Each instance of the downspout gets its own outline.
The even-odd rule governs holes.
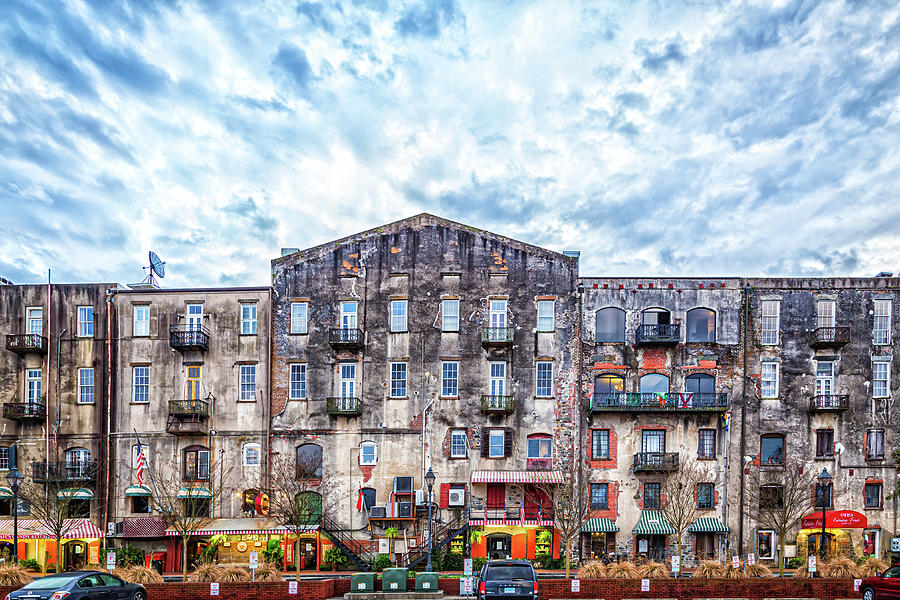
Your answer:
[[[583,291],[581,285],[576,282],[577,298],[577,311],[578,367],[578,380],[575,398],[576,403],[575,412],[578,424],[577,431],[578,436],[576,445],[577,451],[577,479],[576,484],[578,506],[576,512],[580,519],[583,514],[581,505],[583,501],[581,492],[582,488],[583,468],[583,416],[582,411],[583,397]],[[578,560],[582,559],[582,536],[579,530],[577,537]],[[567,548],[567,552],[572,550]]]
[[[55,399],[55,410],[56,414],[54,432],[55,457],[54,459],[57,463],[59,460],[59,442],[58,440],[59,430],[61,426],[59,390],[60,386],[61,340],[66,331],[64,327],[59,333],[57,337],[57,347]]]
[[[112,386],[113,368],[112,345],[112,323],[115,289],[110,287],[106,292],[107,314],[106,349],[107,357],[107,389],[105,401],[106,405],[106,444],[105,479],[104,502],[101,522],[101,526],[107,526],[109,513],[110,488],[112,461],[111,451],[112,423]]]
[[[268,397],[263,399],[263,413],[265,437],[263,441],[264,445],[262,455],[265,461],[263,468],[263,489],[269,489],[271,472],[271,420],[272,376],[273,364],[272,357],[275,354],[270,352],[268,357],[267,382]],[[270,313],[269,326],[270,343],[266,345],[268,349],[273,342],[275,326],[275,313],[272,298],[272,287],[270,286],[267,292],[268,296],[268,305]]]
[[[748,344],[749,304],[750,288],[749,284],[745,284],[744,291],[744,313],[743,346],[742,390],[740,436],[740,461],[741,465],[740,476],[739,502],[740,506],[738,534],[738,555],[744,555],[744,524],[745,502],[745,469],[743,463],[743,458],[746,452],[746,408],[747,386]]]
[[[47,380],[46,388],[49,390],[50,386],[50,366],[52,358],[52,339],[51,298],[52,291],[51,284],[51,270],[48,268],[47,295],[47,329],[48,351],[48,358],[46,362]],[[46,409],[45,426],[46,430],[45,449],[45,462],[49,469],[50,455],[49,451],[50,447],[50,434],[51,430],[50,423],[50,411]],[[49,409],[49,402],[44,401],[45,408]]]

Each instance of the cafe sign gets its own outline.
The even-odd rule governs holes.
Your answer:
[[[825,528],[834,528],[838,529],[847,528],[867,528],[867,519],[865,515],[855,511],[847,510],[825,511]],[[822,512],[817,513],[811,513],[802,519],[801,529],[822,529]]]

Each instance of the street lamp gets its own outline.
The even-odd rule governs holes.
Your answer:
[[[827,487],[832,481],[832,477],[824,467],[822,473],[817,476],[818,484],[818,489],[820,490],[820,494],[822,509],[822,530],[820,542],[820,554],[823,565],[826,558],[826,546],[825,542],[826,528],[826,511],[827,503],[826,499]]]
[[[426,483],[428,488],[428,546],[427,571],[431,573],[432,569],[432,517],[432,490],[436,478],[430,466],[429,469],[425,476]]]
[[[14,466],[7,472],[6,479],[13,495],[13,515],[14,529],[13,536],[14,540],[13,547],[13,564],[18,565],[18,556],[17,552],[18,538],[17,522],[18,518],[18,494],[21,483],[25,478]]]

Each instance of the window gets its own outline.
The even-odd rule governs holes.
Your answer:
[[[490,328],[505,328],[507,323],[507,301],[504,299],[491,299],[489,303],[489,324]]]
[[[816,360],[816,396],[830,396],[834,394],[834,361],[828,361]]]
[[[377,446],[375,442],[363,442],[360,446],[360,454],[359,465],[368,466],[376,465],[377,461]]]
[[[501,396],[505,395],[505,384],[506,362],[490,362],[490,396]]]
[[[713,509],[715,505],[714,484],[710,483],[700,483],[697,487],[697,509]]]
[[[784,466],[784,437],[780,435],[766,435],[761,437],[761,465]]]
[[[341,307],[340,326],[342,330],[351,330],[357,328],[357,302],[353,301],[345,301],[341,303]]]
[[[145,403],[149,402],[149,394],[150,366],[134,366],[133,370],[132,403]]]
[[[187,366],[186,383],[186,389],[185,400],[199,400],[201,395],[200,391],[201,381],[201,376],[202,366]]]
[[[291,334],[308,334],[308,302],[290,302],[290,330]]]
[[[5,446],[0,446],[0,470],[9,470],[10,464],[9,447]]]
[[[134,305],[133,330],[133,336],[138,337],[145,337],[149,336],[150,330],[150,307],[145,305]]]
[[[832,300],[817,300],[817,328],[831,328],[835,327],[835,302]]]
[[[771,510],[783,508],[783,503],[784,491],[782,486],[778,485],[765,485],[759,487],[759,499],[760,509],[766,509]]]
[[[761,367],[761,380],[760,389],[762,398],[778,398],[779,392],[779,378],[778,363],[774,361],[763,361]]]
[[[90,518],[90,500],[75,499],[71,499],[65,507],[66,517],[71,518]]]
[[[43,309],[40,307],[30,307],[26,309],[26,333],[34,335],[42,335],[43,316]]]
[[[290,365],[290,382],[289,399],[305,399],[307,394],[307,365],[304,363],[294,363]]]
[[[537,303],[537,328],[538,332],[553,332],[555,328],[555,300],[539,300]]]
[[[30,403],[42,403],[42,398],[41,388],[42,384],[42,373],[40,369],[26,369],[26,401]]]
[[[455,361],[444,361],[442,364],[441,397],[454,398],[458,397],[458,379],[459,363]]]
[[[763,300],[761,304],[762,323],[761,338],[762,345],[778,345],[780,342],[780,301],[776,300]]]
[[[596,343],[617,343],[625,341],[625,311],[621,309],[613,307],[609,307],[598,310],[596,314]]]
[[[716,342],[716,325],[715,312],[709,309],[703,308],[695,308],[687,312],[687,342]]]
[[[617,375],[603,374],[595,377],[594,384],[593,405],[598,406],[617,406],[624,402],[620,394],[624,393],[624,379]]]
[[[715,392],[715,378],[707,374],[693,374],[685,378],[685,393],[702,394],[711,394]]]
[[[459,331],[459,299],[447,299],[442,301],[442,308],[441,327],[442,331],[451,332]]]
[[[186,324],[189,331],[198,331],[202,329],[203,311],[203,304],[196,303],[186,304]]]
[[[889,384],[890,362],[872,362],[873,376],[872,393],[874,398],[883,398],[889,396]]]
[[[259,443],[246,443],[243,447],[243,465],[246,467],[256,467],[260,466],[261,460],[261,447]]]
[[[257,335],[257,305],[255,304],[246,303],[241,305],[241,335]]]
[[[240,380],[239,401],[245,401],[252,402],[256,400],[256,364],[240,365]]]
[[[870,460],[882,460],[884,457],[884,430],[876,429],[867,431],[866,452],[866,458]]]
[[[210,452],[207,448],[199,446],[192,446],[184,450],[184,464],[183,476],[186,481],[204,480],[209,480],[210,466]]]
[[[553,397],[553,363],[550,361],[538,361],[536,364],[536,390],[535,395],[538,397]]]
[[[644,486],[643,509],[658,509],[661,507],[660,498],[660,483],[645,483]]]
[[[527,459],[552,459],[551,448],[552,446],[550,437],[545,435],[533,435],[528,438],[527,455]]]
[[[90,470],[90,466],[91,458],[89,449],[81,447],[76,447],[66,450],[65,457],[67,477],[73,479],[77,479],[86,477]]]
[[[321,447],[316,444],[309,443],[298,446],[295,451],[296,469],[297,479],[304,480],[321,479],[323,468],[323,452]]]
[[[703,459],[714,459],[716,456],[716,429],[700,429],[698,432],[698,458]]]
[[[459,429],[457,430],[452,430],[451,435],[450,454],[451,458],[463,458],[467,456],[467,435],[465,430]]]
[[[391,308],[390,331],[393,332],[405,332],[408,330],[407,313],[407,300],[391,300]]]
[[[90,404],[94,403],[94,368],[80,368],[78,371],[78,404]]]
[[[391,395],[392,398],[405,398],[407,395],[407,363],[403,362],[392,362],[390,367]]]
[[[666,325],[671,324],[671,313],[667,310],[659,308],[653,308],[642,311],[642,325]]]
[[[828,508],[832,507],[833,486],[832,482],[825,485],[816,484],[815,489],[815,507],[822,508]]]
[[[882,483],[873,483],[867,482],[864,486],[864,503],[865,508],[875,508],[877,509],[882,508]]]
[[[834,431],[831,429],[821,429],[816,431],[816,458],[833,458],[834,450]]]
[[[609,460],[610,454],[609,444],[610,440],[609,436],[610,432],[608,429],[592,430],[592,441],[591,458],[594,460]]]
[[[77,337],[93,337],[94,333],[94,310],[92,306],[81,306],[77,308]]]
[[[505,441],[505,434],[503,430],[491,430],[489,433],[489,449],[488,456],[491,458],[500,458],[504,457]]]
[[[669,378],[664,375],[656,373],[651,373],[645,375],[640,378],[640,393],[667,393],[669,390]]]
[[[341,398],[352,398],[356,397],[355,392],[355,383],[356,363],[342,363],[340,366],[340,371],[339,390]]]
[[[665,452],[666,442],[666,430],[662,429],[655,429],[651,430],[642,430],[641,449],[642,453],[647,453],[656,454]]]
[[[889,345],[891,340],[890,330],[891,326],[891,315],[892,301],[888,299],[876,299],[874,302],[873,342],[876,345]]]
[[[590,486],[590,506],[591,510],[609,510],[608,491],[609,486],[608,483],[592,483]]]
[[[757,549],[758,559],[774,560],[775,556],[775,532],[772,530],[759,530],[757,534]]]
[[[150,507],[150,496],[133,496],[131,499],[131,513],[143,514],[151,512]]]
[[[373,488],[362,488],[361,492],[363,500],[363,504],[365,508],[365,510],[370,511],[372,507],[376,505],[376,490]]]

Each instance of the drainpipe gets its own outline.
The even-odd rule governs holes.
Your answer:
[[[576,287],[577,293],[577,313],[578,365],[578,379],[575,397],[576,404],[575,409],[575,414],[578,421],[576,450],[577,460],[577,471],[576,490],[580,490],[577,496],[578,507],[575,513],[579,515],[583,515],[581,505],[583,501],[581,491],[583,472],[583,416],[582,412],[583,400],[583,313],[583,285],[579,282]],[[577,535],[577,554],[579,562],[582,557],[582,535],[580,530]],[[572,551],[568,547],[567,552]]]
[[[270,485],[271,467],[271,425],[272,377],[273,363],[272,358],[275,352],[268,352],[268,358],[269,362],[267,372],[267,397],[263,397],[263,415],[265,436],[263,442],[264,447],[261,454],[264,458],[262,488],[268,490]],[[272,297],[272,287],[270,286],[268,290],[268,305],[270,313],[269,326],[270,344],[266,347],[270,347],[274,344],[275,314]]]
[[[51,312],[51,296],[52,292],[51,283],[51,270],[48,268],[47,295],[47,329],[48,351],[48,358],[45,364],[47,373],[46,374],[47,382],[46,389],[50,389],[50,368],[52,353],[52,333],[51,329],[52,325]],[[44,405],[46,410],[45,425],[45,463],[49,469],[50,456],[49,452],[50,448],[50,434],[51,430],[50,423],[50,419],[49,402],[44,401]],[[49,395],[45,393],[45,398]]]
[[[108,522],[112,460],[111,453],[112,421],[112,376],[113,369],[112,346],[112,323],[115,289],[111,288],[106,292],[107,314],[106,349],[107,359],[107,389],[105,401],[106,405],[106,459],[104,467],[105,475],[104,503],[102,509],[101,527],[105,527]]]
[[[738,555],[744,555],[744,523],[745,501],[745,468],[743,461],[746,451],[746,428],[745,424],[746,416],[747,387],[748,343],[748,326],[750,314],[749,307],[750,285],[745,283],[744,292],[744,313],[742,390],[740,436],[740,459],[739,463],[741,467],[740,474],[739,502],[740,506],[739,512],[738,543]]]
[[[61,342],[61,337],[65,334],[66,330],[64,327],[59,333],[57,337],[56,365],[55,410],[56,414],[54,431],[55,461],[59,462],[59,444],[58,440],[59,430],[61,426],[59,390],[60,386]]]

